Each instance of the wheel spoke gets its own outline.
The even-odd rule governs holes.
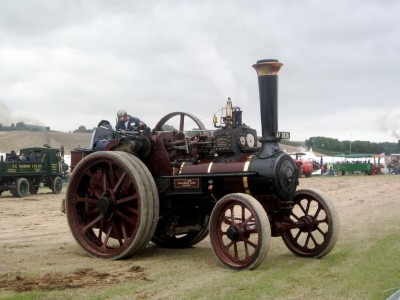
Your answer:
[[[98,191],[97,188],[96,190],[94,185],[90,185],[92,186],[89,186],[88,191],[90,195],[94,195],[96,199],[100,199],[102,195],[102,192],[104,191]]]
[[[128,206],[124,206],[123,209],[136,215],[137,217],[139,213],[139,210],[135,208]]]
[[[116,193],[120,187],[127,173],[125,171],[120,177],[116,184],[115,185],[113,189],[113,192]]]
[[[224,216],[223,219],[223,223],[227,224],[228,225],[232,225],[234,223],[232,217],[229,219],[228,217]]]
[[[305,214],[308,215],[309,215],[310,205],[311,205],[311,201],[307,201],[307,206],[305,210]]]
[[[249,222],[250,220],[254,220],[254,216],[251,214],[249,217],[242,222],[241,226],[246,226]],[[244,218],[243,216],[242,221]]]
[[[315,246],[319,246],[319,244],[316,240],[312,232],[310,234],[309,232],[311,240],[313,241]]]
[[[236,241],[234,244],[233,242],[234,250],[234,257],[236,258],[240,257],[238,255],[238,250]]]
[[[328,224],[328,222],[327,218],[325,218],[321,220],[315,220],[315,224],[326,224],[324,223]]]
[[[179,130],[180,132],[184,131],[184,116],[185,116],[184,114],[180,114],[180,121]]]
[[[295,241],[299,241],[298,240],[301,234],[301,232],[299,229],[295,237],[294,238]]]
[[[139,195],[136,194],[126,197],[116,200],[116,204],[119,205],[123,203],[125,203],[131,201],[138,200],[138,196]]]
[[[299,218],[292,210],[291,215],[292,216],[298,221],[300,220],[300,216]]]
[[[325,237],[326,236],[326,232],[322,231],[322,229],[318,226],[317,225],[316,230],[321,233],[321,235]]]
[[[96,206],[92,206],[91,209],[85,212],[85,215],[88,216],[95,214],[98,214],[99,212],[98,207]]]
[[[103,172],[102,181],[103,190],[104,192],[107,188],[107,174],[108,174],[107,172]]]
[[[259,231],[258,230],[255,226],[254,228],[246,230],[246,232],[250,234],[250,235],[254,234],[258,234]]]
[[[104,225],[104,219],[102,219],[100,223],[99,230],[99,232],[98,237],[97,237],[100,242],[102,242],[101,239],[103,231]]]
[[[307,212],[303,206],[304,205],[300,202],[299,201],[298,205],[303,212],[305,216],[306,214],[307,216]]]
[[[311,235],[308,231],[304,246],[307,248],[309,247],[307,247],[310,239],[310,235]]]
[[[234,206],[231,206],[229,210],[230,212],[231,223],[232,225],[236,222],[235,221]]]
[[[244,243],[245,251],[245,255],[246,259],[250,257],[251,256],[249,250],[248,243],[245,239]]]
[[[104,216],[100,215],[99,216],[85,226],[83,227],[83,231],[85,232],[99,221],[104,218],[102,217]]]
[[[257,248],[257,244],[254,243],[248,239],[244,239],[245,244],[248,245],[246,244],[251,245],[255,250]]]
[[[116,210],[115,213],[117,215],[122,219],[127,222],[133,225],[136,225],[136,220],[134,220],[138,218],[132,219],[130,218],[121,212],[122,211]]]
[[[81,197],[77,196],[76,198],[76,202],[79,203],[79,202],[83,202],[91,204],[96,204],[98,203],[98,199],[94,199],[83,197]]]
[[[314,218],[317,219],[319,214],[322,209],[319,205],[318,208],[314,215]]]
[[[102,248],[107,248],[107,246],[110,236],[112,230],[112,226],[109,227],[104,240],[103,245],[102,243]]]
[[[118,226],[116,225],[114,220],[112,220],[112,226],[116,235],[116,237],[121,247],[123,244],[119,230]]]

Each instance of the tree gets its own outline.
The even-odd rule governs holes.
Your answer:
[[[91,129],[86,129],[86,127],[82,125],[78,127],[79,128],[73,131],[75,133],[90,133],[94,131]]]
[[[172,131],[176,130],[174,127],[174,126],[168,124],[164,124],[162,128],[164,131]]]

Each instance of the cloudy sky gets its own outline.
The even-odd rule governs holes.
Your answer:
[[[198,116],[208,128],[212,128],[211,118],[215,112],[218,116],[228,97],[243,110],[243,119],[245,123],[261,132],[257,76],[252,66],[259,59],[275,58],[283,63],[279,79],[279,131],[291,131],[291,140],[300,141],[313,136],[323,136],[347,140],[367,140],[375,142],[396,142],[400,137],[400,1],[329,1],[205,0],[188,1],[58,0],[15,0],[0,2],[0,123],[4,125],[19,122],[49,126],[52,130],[71,131],[81,126],[92,129],[103,118],[115,125],[116,112],[122,108],[142,119],[152,128],[165,114],[175,111],[187,112]]]

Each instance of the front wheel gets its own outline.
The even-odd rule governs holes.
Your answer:
[[[254,269],[260,265],[265,259],[269,250],[271,237],[271,230],[267,214],[260,203],[254,198],[246,194],[238,193],[226,195],[217,202],[212,212],[210,222],[210,238],[213,249],[221,264],[229,268],[239,270],[249,270]]]
[[[29,183],[27,179],[25,178],[18,178],[16,181],[16,185],[15,194],[13,194],[17,197],[24,197],[28,194],[29,190]]]
[[[55,194],[60,194],[62,190],[62,185],[63,185],[61,177],[57,176],[58,177],[53,178],[52,184],[51,188],[52,186],[52,192]]]
[[[290,215],[286,221],[289,229],[284,232],[282,237],[285,244],[294,254],[305,257],[309,257],[320,258],[330,252],[336,243],[339,233],[339,218],[335,207],[330,199],[319,191],[311,189],[301,189],[296,192],[293,198],[294,204]]]

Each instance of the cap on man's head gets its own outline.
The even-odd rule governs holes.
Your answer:
[[[122,120],[124,116],[125,117],[127,114],[128,113],[124,110],[122,109],[118,111],[117,114],[118,120]]]

